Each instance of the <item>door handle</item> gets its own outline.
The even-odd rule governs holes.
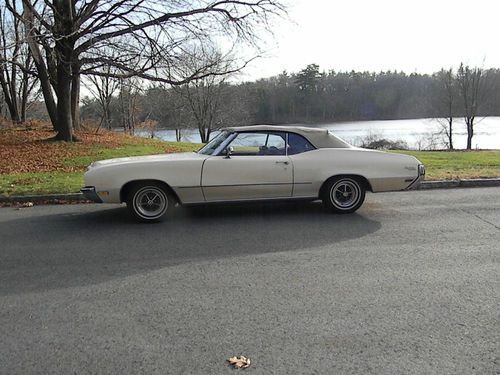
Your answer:
[[[290,163],[287,161],[277,161],[274,163],[278,164],[282,164],[287,165]]]

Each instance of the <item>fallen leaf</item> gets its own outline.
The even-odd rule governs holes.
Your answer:
[[[234,366],[234,368],[241,369],[239,368],[245,369],[249,367],[251,363],[249,358],[246,357],[242,355],[238,357],[236,356],[234,356],[232,357],[227,360],[228,361],[230,365]]]
[[[34,206],[33,202],[22,202],[24,203],[19,203],[17,207],[17,209],[33,207]]]

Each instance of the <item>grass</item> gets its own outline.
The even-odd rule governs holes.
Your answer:
[[[48,142],[43,140],[54,136],[49,127],[42,126],[37,128],[28,130],[13,127],[0,128],[0,195],[24,195],[77,192],[83,184],[83,174],[87,166],[94,161],[119,157],[178,152],[186,152],[198,150],[201,144],[178,142],[164,142],[159,140],[134,137],[108,132],[98,134],[82,132],[78,134],[81,143]],[[427,180],[476,178],[485,177],[500,177],[500,151],[473,151],[439,152],[417,151],[395,151],[415,156],[426,165]]]
[[[422,162],[426,167],[426,180],[432,180],[463,179],[474,178],[485,178],[500,177],[500,151],[396,151],[399,153],[404,153],[414,156]]]
[[[138,156],[165,153],[165,145],[173,152],[185,152],[194,151],[200,148],[200,144],[195,144],[184,142],[165,142],[154,140],[152,140],[145,144],[126,144],[122,146],[113,148],[104,148],[101,146],[93,146],[88,155],[82,155],[66,159],[63,163],[66,166],[85,167],[95,161],[114,158],[132,156]]]
[[[148,139],[110,132],[102,132],[98,134],[91,132],[79,132],[77,135],[80,141],[75,143],[53,142],[46,140],[55,135],[47,124],[42,124],[32,129],[28,129],[11,126],[0,127],[0,195],[23,195],[78,192],[84,183],[83,176],[87,166],[94,161],[120,157],[195,151],[202,145],[183,142],[165,142],[155,139]]]
[[[42,194],[78,192],[83,185],[83,172],[61,172],[55,171],[53,172],[34,172],[22,173],[4,174],[0,175],[0,194],[5,195],[31,195]]]

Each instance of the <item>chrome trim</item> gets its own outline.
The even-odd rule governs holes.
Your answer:
[[[237,133],[230,133],[228,136],[210,156],[223,156],[222,152],[234,139],[237,135]]]
[[[423,178],[424,177],[420,175],[416,177],[404,190],[409,190],[414,187],[418,185]]]
[[[272,202],[276,201],[280,202],[293,201],[299,201],[303,200],[308,201],[315,201],[319,199],[318,196],[300,196],[296,197],[283,197],[261,198],[241,198],[233,200],[214,200],[202,202],[196,202],[184,203],[183,206],[205,205],[220,204],[232,204],[256,202],[256,203],[261,202]]]

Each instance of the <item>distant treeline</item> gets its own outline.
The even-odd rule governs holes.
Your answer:
[[[320,73],[315,65],[311,65],[297,74],[284,74],[250,84],[256,96],[255,107],[255,121],[275,123],[288,122],[317,122],[422,118],[447,116],[448,110],[443,100],[446,94],[442,79],[446,72],[441,72],[431,75],[414,73],[408,74],[401,72],[334,72]],[[485,102],[479,103],[479,112],[484,115],[500,115],[500,69],[488,71],[488,76],[485,85],[490,85]],[[463,109],[457,85],[453,112],[458,116],[463,115]]]
[[[290,74],[286,72],[274,77],[243,83],[229,83],[223,79],[199,82],[195,85],[174,88],[160,87],[141,88],[137,85],[117,85],[117,89],[109,99],[107,117],[104,122],[106,127],[132,127],[145,121],[154,121],[158,128],[180,129],[185,128],[200,128],[200,121],[207,121],[205,126],[211,129],[228,125],[265,123],[269,124],[292,123],[313,123],[358,120],[404,119],[413,118],[447,117],[450,112],[448,97],[450,88],[446,83],[449,71],[442,71],[431,75],[425,74],[397,72],[320,72],[318,65],[312,64],[299,72]],[[481,90],[484,94],[477,104],[478,114],[484,116],[500,116],[500,69],[491,69],[484,72]],[[103,109],[98,98],[88,98],[83,101],[81,113],[84,120],[102,121]],[[464,108],[458,85],[451,85],[451,90],[455,90],[451,111],[457,117],[464,115]]]

